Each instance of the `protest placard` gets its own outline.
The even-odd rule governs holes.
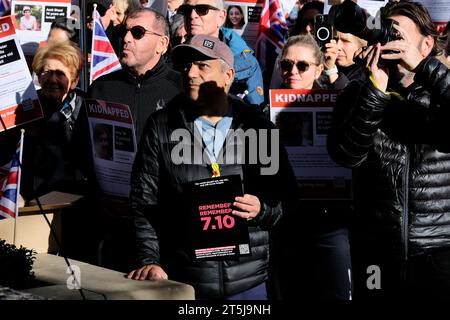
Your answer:
[[[301,90],[278,89],[270,91],[270,112],[271,120],[280,131],[281,142],[285,145],[299,185],[302,199],[329,199],[342,200],[351,198],[351,170],[338,166],[328,155],[326,144],[327,135],[331,124],[332,111],[335,104],[338,92],[330,90]]]
[[[128,106],[120,104],[99,100],[93,100],[89,99],[85,101],[87,112],[92,146],[93,162],[98,183],[103,193],[116,196],[128,197],[130,190],[130,177],[135,155],[137,148],[135,132],[132,116]]]
[[[22,51],[16,35],[13,22],[11,16],[0,18],[0,117],[1,121],[0,126],[0,132],[8,129],[43,117],[43,114],[34,85]]]
[[[15,23],[19,40],[25,55],[34,55],[39,45],[39,43],[47,39],[51,24],[57,17],[70,17],[71,1],[69,0],[12,0],[11,13],[15,18]],[[69,23],[76,23],[75,20]]]

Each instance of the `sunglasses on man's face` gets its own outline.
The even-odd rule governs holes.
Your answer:
[[[210,9],[211,10],[219,11],[220,9],[213,6],[207,4],[203,4],[193,5],[183,4],[185,5],[182,5],[178,8],[177,13],[179,13],[183,15],[184,16],[190,17],[194,9],[198,16],[204,16],[208,14]]]
[[[128,29],[127,29],[126,25],[122,25],[121,27],[120,34],[121,32],[121,37],[124,38],[128,32],[129,31],[134,39],[137,40],[138,40],[142,39],[145,35],[147,33],[158,36],[164,36],[162,35],[149,30],[146,30],[144,27],[140,26],[134,26]]]
[[[298,71],[301,72],[305,72],[309,70],[310,65],[317,65],[316,63],[312,63],[304,61],[301,61],[295,62],[291,60],[287,59],[284,59],[280,61],[280,66],[281,70],[287,72],[291,72],[294,66],[295,65]]]

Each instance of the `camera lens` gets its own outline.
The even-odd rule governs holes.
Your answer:
[[[317,39],[323,41],[327,41],[330,36],[330,30],[328,28],[324,27],[321,27],[317,30],[316,35]]]

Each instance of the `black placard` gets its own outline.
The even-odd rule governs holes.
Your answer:
[[[260,19],[261,19],[262,7],[250,7],[250,5],[247,9],[248,18],[248,22],[254,22],[259,23]]]
[[[49,23],[53,22],[56,18],[61,17],[66,17],[67,15],[67,7],[55,6],[45,6],[44,22]]]
[[[0,66],[19,60],[20,60],[20,55],[18,51],[14,40],[7,40],[9,41],[1,42],[0,45]]]
[[[133,133],[131,128],[127,128],[119,126],[115,126],[115,149],[118,150],[130,152],[135,152],[134,148]]]
[[[208,260],[243,256],[251,254],[251,249],[249,243],[249,234],[246,220],[232,214],[234,198],[243,195],[241,179],[239,175],[233,175],[209,179],[201,180],[184,184],[184,191],[190,211],[191,234],[193,254],[196,259],[204,259]]]

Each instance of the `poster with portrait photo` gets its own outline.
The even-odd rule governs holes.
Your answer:
[[[270,114],[271,120],[279,130],[281,143],[285,146],[300,188],[301,199],[324,199],[343,200],[351,198],[351,170],[339,166],[332,160],[328,154],[326,146],[327,135],[331,124],[332,111],[335,104],[338,92],[330,90],[307,90],[273,89],[270,92]]]
[[[14,20],[16,27],[18,37],[23,51],[25,55],[33,55],[39,46],[39,43],[46,40],[50,29],[51,24],[57,17],[70,17],[71,0],[12,0],[11,13],[15,18]]]
[[[38,5],[22,5],[16,4],[14,8],[16,21],[17,29],[21,31],[40,31],[42,22],[42,6]]]
[[[225,1],[225,8],[227,11],[227,17],[224,26],[231,29],[240,35],[246,42],[249,47],[255,50],[257,37],[259,32],[259,23],[261,19],[261,15],[263,6],[263,0],[242,0],[240,1]]]
[[[99,100],[88,99],[84,101],[88,118],[92,149],[92,159],[98,183],[103,193],[116,196],[127,197],[130,191],[130,179],[131,171],[137,148],[135,133],[132,116],[128,106],[120,104]]]

